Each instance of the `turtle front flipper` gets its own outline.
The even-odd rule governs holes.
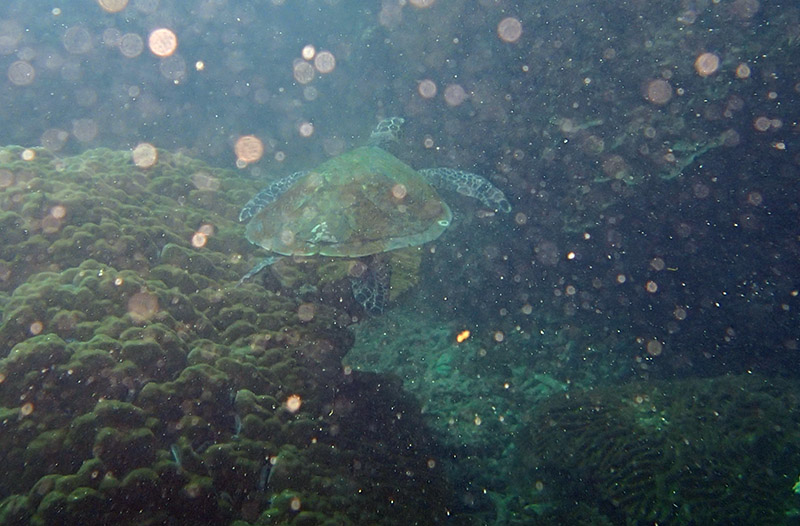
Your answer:
[[[354,297],[364,308],[371,315],[379,315],[383,313],[389,302],[391,276],[391,267],[386,258],[375,256],[369,259],[366,269],[362,275],[356,278],[351,278],[351,285]]]
[[[478,199],[484,206],[507,213],[511,211],[511,205],[501,190],[493,185],[484,177],[476,174],[448,168],[433,168],[419,170],[420,174],[428,180],[434,187],[450,190],[454,190],[460,194]]]
[[[278,197],[284,193],[298,180],[306,175],[309,171],[300,171],[278,180],[263,189],[250,200],[242,209],[239,216],[241,222],[248,220],[254,216],[265,207],[275,201]]]

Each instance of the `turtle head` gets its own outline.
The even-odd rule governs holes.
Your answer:
[[[400,135],[400,130],[405,120],[400,117],[392,117],[381,120],[371,134],[368,144],[372,146],[380,146],[399,139]]]

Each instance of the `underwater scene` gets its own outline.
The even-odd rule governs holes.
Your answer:
[[[0,466],[0,526],[409,526],[699,526],[800,526],[800,3],[764,0],[65,0],[0,1]]]

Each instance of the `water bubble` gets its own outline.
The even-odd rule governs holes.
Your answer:
[[[334,55],[328,51],[322,51],[318,53],[314,59],[314,66],[320,73],[325,74],[332,72],[335,69],[336,63]]]
[[[140,55],[144,49],[144,42],[140,35],[133,33],[127,33],[121,37],[119,45],[120,52],[127,58],[134,58]]]
[[[148,47],[153,54],[159,57],[166,57],[172,55],[175,51],[177,47],[177,37],[173,31],[167,28],[159,28],[150,33],[148,40]]]
[[[522,27],[521,23],[517,18],[509,17],[502,20],[497,27],[497,33],[501,40],[509,43],[516,42],[521,37],[522,31]]]
[[[31,64],[25,61],[20,60],[12,63],[8,69],[8,77],[11,82],[12,83],[18,86],[26,86],[32,84],[35,78],[35,69]]]

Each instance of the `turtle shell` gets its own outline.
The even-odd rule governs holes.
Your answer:
[[[452,212],[432,186],[418,172],[383,149],[372,146],[365,146],[345,153],[326,162],[300,179],[273,202],[264,207],[251,219],[246,228],[246,236],[249,241],[267,250],[283,255],[310,256],[359,257],[423,244],[439,237],[451,222]]]

